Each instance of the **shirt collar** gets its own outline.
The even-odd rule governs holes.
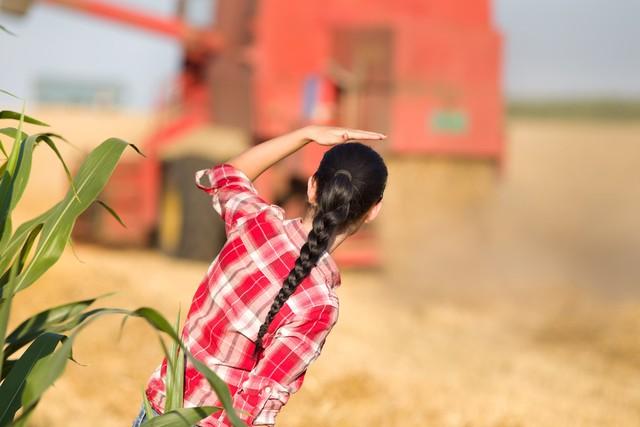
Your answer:
[[[329,252],[325,251],[320,257],[316,266],[325,278],[332,289],[341,285],[341,276],[338,265]],[[301,248],[307,240],[307,236],[302,225],[302,218],[300,217],[286,220],[283,223],[288,235],[295,244],[297,248]]]

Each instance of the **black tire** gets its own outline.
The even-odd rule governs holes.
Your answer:
[[[213,161],[195,157],[176,158],[163,162],[163,185],[161,191],[158,210],[159,214],[159,223],[157,237],[157,244],[163,253],[176,257],[197,260],[210,261],[216,256],[226,240],[224,224],[221,218],[214,210],[211,204],[211,197],[196,187],[194,175],[197,170],[213,167]]]

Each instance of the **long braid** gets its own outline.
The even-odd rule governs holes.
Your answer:
[[[274,318],[290,296],[294,293],[299,285],[310,273],[337,233],[346,224],[349,217],[350,207],[355,189],[353,185],[349,174],[335,173],[329,185],[329,190],[320,194],[317,212],[315,213],[312,223],[312,230],[309,232],[307,242],[301,247],[300,254],[285,280],[259,330],[254,351],[254,358],[263,350],[263,338]]]

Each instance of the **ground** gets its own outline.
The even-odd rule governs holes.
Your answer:
[[[462,213],[433,220],[422,245],[411,247],[411,276],[401,280],[397,268],[387,275],[382,271],[342,270],[340,318],[317,361],[311,366],[304,385],[277,417],[281,426],[438,426],[447,427],[584,426],[636,426],[640,424],[640,292],[636,289],[640,268],[633,256],[640,248],[640,235],[636,219],[640,213],[640,152],[638,123],[520,120],[508,123],[509,146],[503,169],[487,202],[462,207]],[[155,333],[141,321],[131,319],[119,336],[120,318],[98,320],[79,337],[74,356],[82,365],[70,364],[65,374],[47,394],[34,416],[32,426],[127,426],[138,413],[143,385],[162,357]],[[37,284],[17,296],[11,324],[44,307],[116,291],[100,301],[102,305],[129,307],[153,306],[173,320],[180,306],[185,313],[195,288],[208,267],[206,263],[175,260],[151,250],[124,250],[77,244]],[[49,158],[38,160],[36,183],[51,175],[62,176]],[[403,192],[401,180],[392,181],[403,166],[390,163],[390,191]],[[36,189],[29,189],[27,210],[46,203]],[[408,253],[406,240],[388,240],[390,253]],[[419,194],[411,202],[420,210]],[[395,211],[383,208],[381,217]]]

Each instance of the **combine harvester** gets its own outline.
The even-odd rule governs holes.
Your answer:
[[[503,149],[502,99],[500,94],[501,38],[492,24],[490,0],[455,2],[444,0],[211,0],[210,25],[198,27],[189,23],[190,1],[179,1],[175,18],[158,17],[104,0],[41,0],[41,3],[62,7],[182,41],[184,48],[183,70],[178,79],[179,98],[158,112],[159,123],[142,146],[147,158],[124,159],[102,197],[129,225],[124,229],[99,208],[89,210],[78,223],[76,236],[108,244],[157,245],[167,254],[210,261],[225,240],[222,222],[211,212],[210,201],[193,184],[194,171],[222,162],[255,143],[310,123],[335,124],[384,132],[390,137],[375,146],[391,164],[385,219],[408,228],[406,236],[399,236],[382,221],[365,226],[366,230],[336,250],[335,257],[342,266],[371,267],[381,265],[385,239],[416,239],[409,226],[421,219],[419,209],[437,204],[452,183],[469,180],[470,197],[477,198],[477,182],[495,174]],[[296,177],[304,180],[313,173],[325,149],[310,145],[263,174],[255,184],[264,198],[275,203],[288,190],[281,185]],[[2,0],[2,10],[24,15],[33,1]],[[421,194],[422,179],[431,180],[434,175],[446,178],[429,184],[430,191]],[[403,257],[402,250],[391,256]]]

